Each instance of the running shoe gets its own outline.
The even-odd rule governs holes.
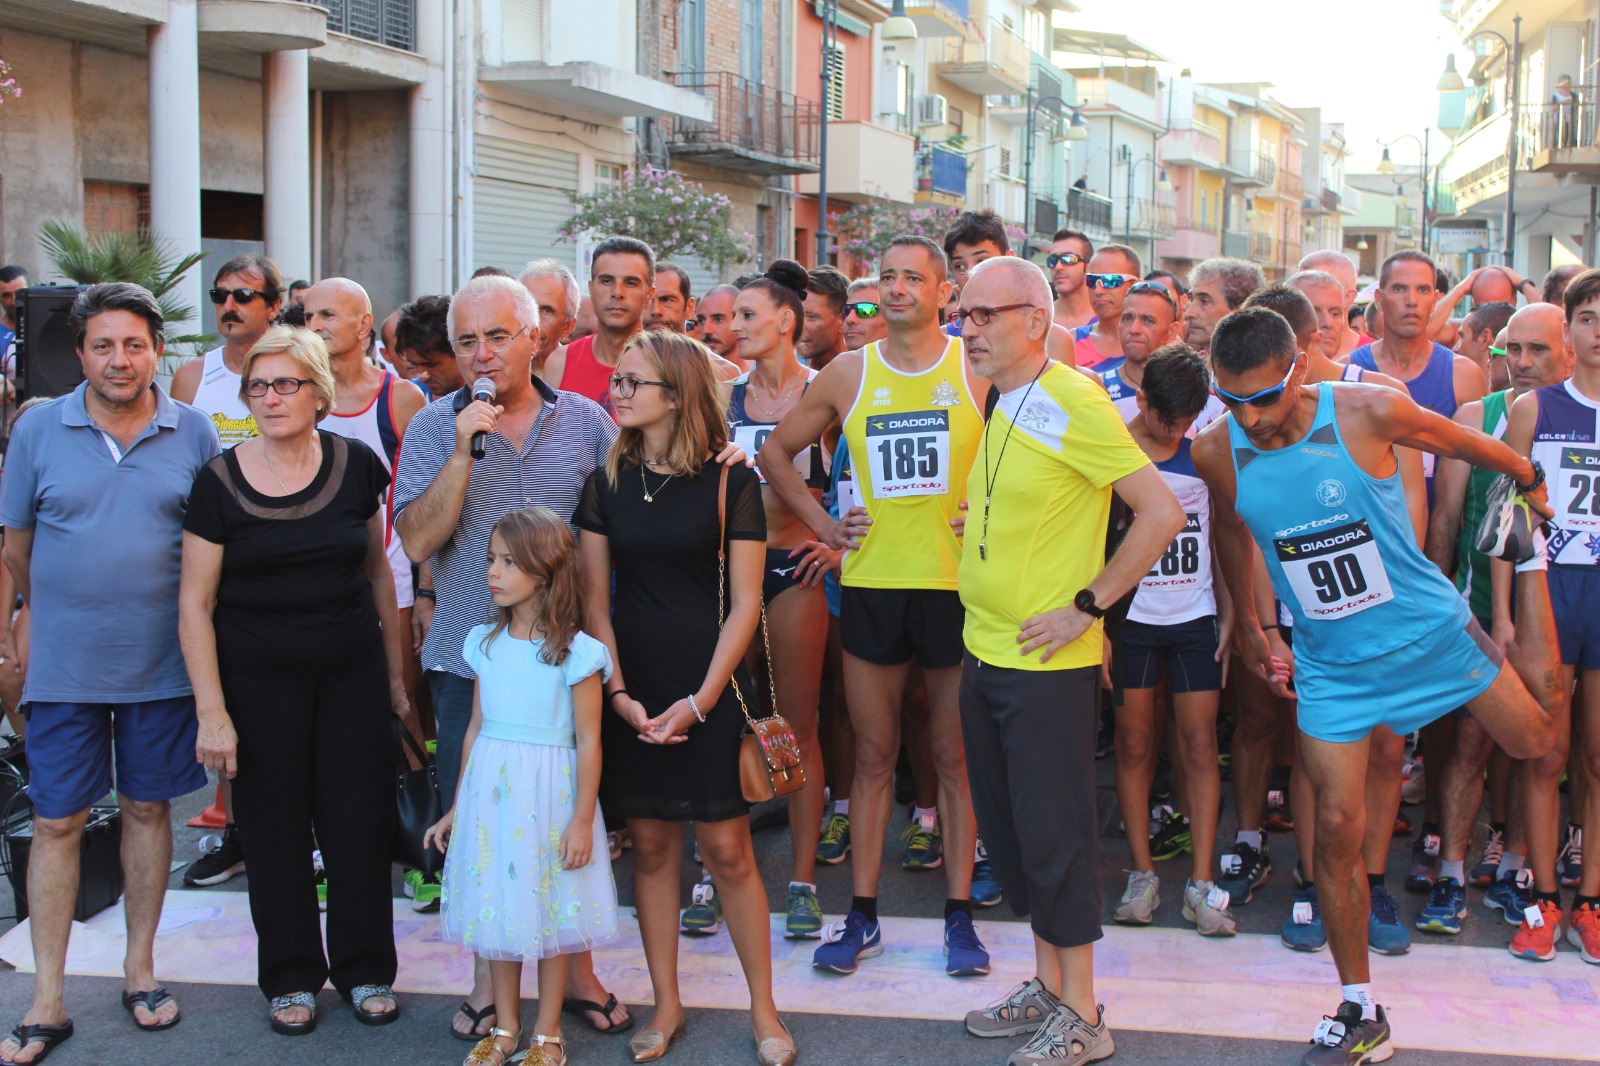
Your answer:
[[[991,861],[987,856],[987,852],[980,840],[977,851],[978,857],[974,864],[970,889],[970,902],[979,907],[994,907],[1003,901],[1003,893]]]
[[[1368,925],[1368,945],[1371,952],[1383,955],[1399,955],[1407,953],[1411,946],[1410,932],[1400,920],[1396,900],[1383,884],[1370,887],[1370,911]]]
[[[1009,1056],[1007,1066],[1052,1066],[1057,1063],[1086,1064],[1111,1058],[1115,1052],[1115,1045],[1105,1019],[1104,1005],[1099,1006],[1100,1017],[1099,1024],[1091,1025],[1065,1004],[1059,1004],[1056,1010],[1028,1043]]]
[[[1559,938],[1563,913],[1558,903],[1547,900],[1535,900],[1524,912],[1523,919],[1509,945],[1509,951],[1514,956],[1531,961],[1551,962],[1556,956],[1556,943]]]
[[[1026,1035],[1032,1037],[1047,1022],[1060,1004],[1038,979],[1034,978],[1013,988],[1006,996],[986,1008],[967,1012],[965,1026],[970,1035],[982,1038],[1000,1038]]]
[[[413,910],[420,913],[431,913],[439,910],[442,896],[442,886],[440,874],[425,874],[419,870],[407,870],[404,876],[404,894],[412,900]]]
[[[852,911],[840,922],[827,925],[822,932],[822,942],[813,954],[813,967],[846,975],[856,973],[859,960],[880,956],[883,952],[880,924],[876,922],[869,922],[860,912]]]
[[[1580,907],[1575,907],[1570,917],[1567,939],[1572,946],[1578,949],[1584,962],[1594,965],[1600,965],[1600,908],[1590,902]]]
[[[183,884],[188,887],[204,887],[223,883],[245,871],[245,858],[237,827],[229,826],[220,834],[208,834],[200,838],[198,845],[201,857],[192,863],[184,873]]]
[[[1522,923],[1525,908],[1531,904],[1532,874],[1525,868],[1510,875],[1496,879],[1485,892],[1482,904],[1490,909],[1499,910],[1507,924],[1515,926]]]
[[[1504,847],[1504,832],[1491,826],[1488,831],[1481,857],[1469,872],[1468,882],[1472,887],[1487,888],[1496,879],[1498,867],[1503,857]]]
[[[842,863],[851,850],[850,824],[848,815],[835,813],[830,815],[824,825],[816,850],[816,861],[832,865]]]
[[[1391,1031],[1382,1006],[1377,1006],[1375,1019],[1363,1020],[1361,1005],[1346,1000],[1340,1004],[1334,1016],[1325,1016],[1313,1035],[1311,1046],[1303,1055],[1302,1066],[1357,1066],[1361,1064],[1386,1061],[1393,1055],[1394,1049],[1390,1042]]]
[[[328,884],[326,872],[321,857],[320,850],[313,850],[314,880],[319,911],[327,911],[327,896]]]
[[[1132,925],[1151,925],[1155,911],[1159,906],[1159,878],[1154,872],[1130,871],[1126,888],[1112,919],[1119,924]]]
[[[1557,862],[1557,872],[1560,885],[1567,887],[1577,886],[1581,879],[1583,858],[1582,849],[1582,826],[1569,824]]]
[[[786,939],[812,939],[819,937],[823,926],[821,909],[814,890],[808,886],[790,884],[787,897]]]
[[[1314,952],[1323,950],[1327,943],[1326,935],[1314,884],[1301,889],[1297,895],[1289,919],[1285,924],[1281,933],[1281,939],[1285,946],[1295,951]]]
[[[683,910],[680,920],[680,932],[685,935],[698,936],[711,936],[720,929],[723,919],[723,910],[711,877],[706,875],[693,889],[691,904]]]
[[[943,864],[941,831],[936,821],[931,827],[924,825],[920,819],[915,820],[904,829],[899,838],[903,847],[902,868],[909,871],[925,871],[939,868]]]
[[[1152,858],[1158,861],[1165,861],[1192,852],[1192,836],[1189,820],[1168,806],[1163,805],[1152,811],[1150,847]],[[1164,812],[1158,825],[1157,812]]]
[[[1229,909],[1229,894],[1209,881],[1187,881],[1184,891],[1183,917],[1194,925],[1199,935],[1213,937],[1225,937],[1237,935],[1236,921]]]
[[[990,956],[979,938],[969,914],[959,911],[946,917],[944,932],[944,949],[947,960],[946,973],[951,976],[963,977],[987,975],[991,970]]]
[[[1426,786],[1425,771],[1423,762],[1419,759],[1405,763],[1402,769],[1401,801],[1403,805],[1414,806],[1423,803],[1426,795]]]
[[[1442,877],[1435,881],[1430,891],[1428,899],[1421,909],[1415,921],[1415,927],[1420,931],[1453,935],[1458,935],[1462,930],[1462,922],[1467,915],[1467,899],[1465,888],[1452,877]]]
[[[1268,814],[1263,826],[1265,830],[1275,832],[1291,832],[1295,826],[1288,804],[1288,793],[1281,789],[1273,789],[1267,793]]]
[[[1437,833],[1422,833],[1414,841],[1412,847],[1412,863],[1405,881],[1405,891],[1414,894],[1428,894],[1439,876],[1441,862],[1440,854],[1441,838]]]
[[[1217,880],[1217,885],[1228,892],[1232,901],[1242,906],[1249,903],[1253,897],[1254,890],[1266,882],[1272,869],[1267,839],[1263,838],[1261,848],[1257,849],[1247,842],[1236,842],[1233,853],[1222,855],[1219,863],[1221,874]]]

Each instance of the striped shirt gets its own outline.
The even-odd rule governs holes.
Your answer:
[[[456,531],[431,557],[437,609],[422,649],[423,669],[445,671],[467,678],[476,676],[461,655],[469,631],[489,618],[493,607],[486,580],[488,546],[493,525],[509,511],[535,506],[548,508],[570,522],[589,473],[603,464],[618,430],[599,404],[571,392],[557,392],[537,378],[533,381],[544,402],[520,453],[498,432],[485,438],[485,456],[474,463]],[[448,461],[456,446],[455,417],[471,400],[468,387],[429,403],[412,420],[401,448],[392,498],[395,518],[426,490]]]

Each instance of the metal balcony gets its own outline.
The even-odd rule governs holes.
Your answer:
[[[1538,173],[1592,177],[1600,174],[1600,129],[1596,126],[1600,107],[1595,98],[1598,86],[1585,86],[1577,91],[1577,97],[1572,103],[1531,105],[1520,109],[1518,134],[1528,170]]]
[[[1068,188],[1066,196],[1067,208],[1065,224],[1102,240],[1108,240],[1111,235],[1113,204],[1109,198],[1088,191]]]
[[[329,30],[407,51],[415,51],[415,0],[314,0],[317,4],[328,9],[327,26]]]
[[[1277,162],[1271,157],[1253,150],[1236,150],[1229,153],[1229,168],[1238,178],[1237,183],[1242,185],[1271,186],[1277,180]]]
[[[685,160],[747,174],[772,176],[818,173],[820,108],[818,103],[753,82],[731,72],[717,72],[681,72],[668,75],[676,86],[706,95],[713,101],[713,118],[708,122],[677,118],[666,129],[670,154]]]
[[[1251,234],[1240,231],[1226,230],[1222,236],[1222,254],[1228,257],[1244,259],[1251,259]]]
[[[990,20],[986,25],[974,27],[971,34],[965,39],[946,38],[934,54],[933,67],[939,77],[974,95],[1000,95],[1026,92],[1029,83],[1031,62],[1030,52],[1024,40],[997,20]]]
[[[1176,207],[1172,204],[1146,199],[1136,199],[1124,205],[1124,229],[1127,236],[1162,239],[1172,237],[1176,229]]]
[[[965,202],[968,172],[966,156],[940,145],[929,145],[918,152],[916,158],[916,201],[926,203],[936,203],[958,206]]]

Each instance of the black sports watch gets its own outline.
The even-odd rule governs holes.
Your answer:
[[[1088,588],[1084,588],[1075,595],[1074,602],[1075,608],[1093,618],[1103,618],[1106,612],[1096,604],[1094,592]]]

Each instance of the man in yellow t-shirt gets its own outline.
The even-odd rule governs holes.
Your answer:
[[[960,707],[973,805],[1005,894],[1018,916],[1029,916],[1035,939],[1037,975],[1004,1002],[967,1015],[967,1030],[978,1036],[1033,1036],[1013,1060],[1048,1057],[1051,1048],[1081,1044],[1085,1063],[1109,1057],[1115,1048],[1093,988],[1093,943],[1102,936],[1094,762],[1104,609],[1134,588],[1185,524],[1184,512],[1155,466],[1135,443],[1103,389],[1081,373],[1049,361],[1045,347],[1052,316],[1051,290],[1039,267],[1019,258],[994,258],[975,268],[961,294],[963,338],[973,373],[991,381],[998,393],[967,483],[969,503],[957,586],[966,612]],[[1108,562],[1103,553],[1112,491],[1137,514],[1121,546]]]

